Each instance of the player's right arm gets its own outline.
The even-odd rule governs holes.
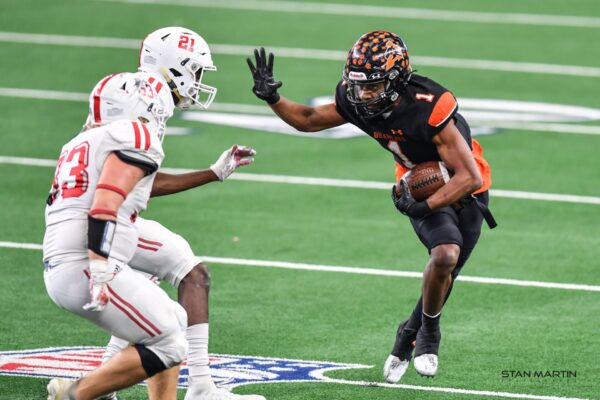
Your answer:
[[[274,112],[285,122],[296,129],[303,132],[315,132],[345,124],[346,122],[337,111],[334,103],[313,107],[293,102],[281,96],[278,102],[270,105]]]
[[[276,81],[273,76],[273,68],[274,56],[270,52],[268,61],[263,47],[259,50],[255,49],[254,53],[256,62],[256,67],[248,57],[247,61],[254,80],[253,92],[259,98],[267,102],[276,114],[284,121],[291,126],[300,131],[307,132],[314,132],[330,128],[341,125],[347,122],[337,111],[334,103],[315,107],[303,105],[289,100],[282,97],[277,93],[277,89],[283,84],[279,81]]]
[[[94,195],[88,217],[88,252],[90,267],[90,289],[91,301],[84,306],[84,310],[99,311],[103,310],[107,303],[109,298],[106,285],[114,276],[114,271],[111,271],[108,261],[108,257],[116,228],[117,213],[125,199],[139,181],[145,176],[146,172],[138,166],[123,162],[115,153],[111,153],[105,160]]]

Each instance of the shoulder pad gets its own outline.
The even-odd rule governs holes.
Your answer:
[[[457,109],[458,105],[454,97],[450,91],[446,91],[438,98],[434,105],[431,113],[428,120],[428,124],[433,127],[438,127],[443,124],[454,114]]]
[[[162,148],[162,144],[157,135],[148,129],[145,124],[137,121],[118,121],[105,126],[109,137],[106,142],[110,151],[118,152],[129,155],[128,159],[135,158],[147,159],[157,166],[155,169],[160,165],[164,157],[164,153]],[[122,158],[123,162],[127,160]]]

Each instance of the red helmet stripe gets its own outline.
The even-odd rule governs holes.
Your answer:
[[[102,80],[98,88],[94,94],[93,99],[93,108],[94,120],[96,123],[100,123],[101,121],[100,106],[100,96],[102,91],[104,87],[110,79],[116,75],[117,74],[113,74],[109,76],[108,76]]]

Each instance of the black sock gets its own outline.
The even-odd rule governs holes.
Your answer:
[[[407,323],[406,328],[416,331],[420,330],[422,319],[422,297],[420,297],[415,306],[409,319]]]
[[[423,312],[422,315],[422,327],[427,331],[433,332],[434,331],[438,329],[441,316],[441,312],[436,315],[438,316],[432,317]]]

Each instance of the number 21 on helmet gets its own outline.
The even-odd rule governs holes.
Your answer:
[[[149,34],[142,42],[139,59],[139,69],[146,72],[158,74],[163,77],[170,88],[176,107],[182,109],[187,109],[193,106],[206,109],[211,105],[217,92],[216,88],[202,83],[204,72],[217,70],[213,63],[210,50],[205,40],[194,31],[181,27],[165,27],[157,30]]]

